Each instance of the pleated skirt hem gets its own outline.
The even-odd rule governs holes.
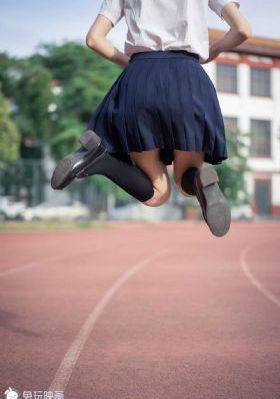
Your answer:
[[[180,147],[172,149],[161,148],[156,146],[150,147],[146,147],[140,150],[131,149],[128,153],[122,152],[116,152],[114,149],[110,150],[108,146],[107,147],[108,153],[112,156],[116,158],[126,162],[132,165],[131,159],[129,155],[130,152],[139,152],[152,150],[159,149],[160,151],[159,156],[161,161],[166,165],[171,165],[174,160],[174,150],[179,150],[189,152],[204,152],[205,154],[204,158],[204,162],[213,165],[217,165],[228,159],[228,154],[222,155],[217,155],[217,157],[213,156],[211,152],[202,148],[203,149],[184,148]]]

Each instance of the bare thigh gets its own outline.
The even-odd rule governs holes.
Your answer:
[[[174,182],[177,188],[183,195],[188,196],[186,192],[182,190],[181,183],[181,179],[184,172],[188,169],[192,167],[200,168],[202,165],[204,161],[204,152],[193,152],[177,150],[174,150],[174,161],[173,172]]]
[[[146,205],[151,206],[160,206],[169,199],[171,192],[171,186],[169,178],[167,171],[166,165],[161,162],[160,157],[160,149],[156,149],[139,152],[130,152],[130,157],[134,164],[142,170],[150,179],[153,185],[154,189],[154,194],[152,198],[142,203]]]

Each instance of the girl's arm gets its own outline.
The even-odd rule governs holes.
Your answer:
[[[251,26],[245,18],[240,12],[234,2],[230,2],[224,6],[221,13],[223,19],[230,25],[230,29],[223,37],[212,44],[209,49],[209,58],[204,62],[202,64],[208,63],[214,59],[222,52],[230,50],[245,41],[252,36],[252,31]]]
[[[89,31],[86,37],[86,43],[88,47],[105,58],[117,64],[122,67],[126,67],[129,61],[129,57],[114,47],[106,38],[107,35],[114,26],[110,19],[103,15],[98,14],[95,20],[91,26]]]

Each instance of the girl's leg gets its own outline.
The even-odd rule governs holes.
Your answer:
[[[53,173],[51,180],[51,186],[55,189],[62,189],[69,185],[75,178],[82,178],[97,174],[103,175],[118,185],[124,190],[138,200],[144,202],[150,199],[154,196],[154,188],[150,179],[141,169],[134,165],[119,159],[109,154],[103,145],[100,138],[95,132],[88,130],[80,139],[81,147],[64,157],[57,165]]]
[[[218,185],[218,175],[213,167],[201,168],[204,158],[204,152],[190,152],[175,150],[174,157],[174,182],[181,193],[186,196],[195,194],[202,208],[203,216],[211,231],[214,235],[220,237],[225,235],[229,229],[231,220],[230,209]]]
[[[160,149],[156,149],[139,152],[130,152],[130,157],[133,163],[145,173],[150,179],[153,185],[154,189],[154,195],[149,199],[143,203],[148,206],[154,207],[159,206],[166,202],[170,198],[171,190],[171,186],[168,174],[166,165],[163,164],[160,159]]]
[[[154,196],[154,188],[152,182],[147,174],[138,167],[116,158],[107,153],[106,153],[103,158],[85,168],[78,177],[92,176],[97,174],[105,176],[116,184],[136,199],[144,203]]]
[[[199,169],[202,165],[204,160],[204,152],[190,152],[178,150],[174,150],[174,182],[178,190],[185,196],[191,196],[187,193],[192,191],[191,189],[192,183],[190,180],[189,184],[190,188],[186,191],[186,186],[188,182],[183,182],[182,182],[182,178],[185,173],[188,169],[195,168]],[[182,183],[183,183],[183,187],[182,187]],[[183,188],[184,186],[185,190]]]

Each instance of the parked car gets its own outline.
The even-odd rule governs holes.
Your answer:
[[[15,201],[13,197],[11,196],[0,196],[0,221],[9,220],[18,220],[22,218],[21,213],[22,215],[22,211],[26,208],[26,205],[24,201]]]
[[[108,211],[107,218],[109,220],[142,220],[149,221],[172,220],[178,220],[182,219],[181,210],[177,207],[170,203],[165,204],[160,207],[148,207],[141,203],[131,203],[124,206],[114,208]]]
[[[252,210],[251,205],[247,204],[249,205],[244,205],[236,206],[231,208],[231,216],[232,220],[249,220],[253,219],[253,214]]]
[[[22,215],[23,219],[27,221],[40,220],[86,220],[90,218],[90,212],[89,208],[78,201],[74,201],[66,204],[58,204],[50,202],[44,202],[37,206],[33,207],[29,207],[23,210]]]

